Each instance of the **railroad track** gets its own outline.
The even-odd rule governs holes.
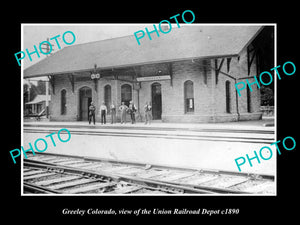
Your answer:
[[[31,193],[54,194],[145,194],[149,195],[181,194],[233,194],[237,195],[266,194],[275,194],[275,184],[273,176],[265,175],[239,173],[224,171],[199,170],[174,168],[137,164],[90,158],[52,154],[46,153],[35,154],[37,155],[28,154],[28,159],[24,159],[23,166],[23,180],[24,194]]]
[[[274,142],[275,138],[274,131],[270,130],[247,130],[225,129],[187,129],[181,130],[177,128],[168,129],[164,128],[160,130],[158,129],[148,129],[137,127],[132,128],[119,131],[116,127],[106,128],[101,128],[89,127],[84,129],[82,128],[69,128],[70,132],[75,135],[104,136],[131,137],[148,138],[178,139],[185,140],[190,140],[221,141],[232,142],[255,143],[263,143],[270,144]],[[32,127],[24,126],[24,132],[29,133],[51,133],[57,131],[55,128]]]

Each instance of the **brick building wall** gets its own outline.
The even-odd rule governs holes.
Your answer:
[[[159,83],[161,87],[162,113],[161,117],[163,122],[216,122],[237,121],[238,117],[236,101],[237,96],[238,102],[239,120],[261,119],[260,106],[260,92],[256,85],[253,85],[253,92],[249,93],[251,97],[250,110],[247,103],[247,93],[245,88],[241,96],[236,95],[235,80],[221,73],[216,78],[216,73],[213,68],[215,64],[215,59],[206,59],[205,64],[203,60],[187,60],[172,62],[172,80],[167,80],[147,81],[141,82],[139,89],[133,89],[133,83],[120,80],[101,78],[98,83],[96,93],[94,81],[90,80],[89,75],[81,75],[80,78],[75,78],[73,93],[72,86],[68,76],[62,75],[55,77],[55,94],[52,94],[51,99],[50,110],[51,120],[72,121],[78,120],[80,111],[79,104],[79,96],[80,88],[87,87],[91,89],[92,93],[92,99],[96,107],[96,120],[100,121],[99,109],[100,105],[104,100],[104,87],[109,84],[111,88],[111,99],[117,107],[121,104],[121,86],[128,83],[132,88],[132,98],[140,113],[142,119],[144,115],[143,108],[145,102],[151,102],[151,85]],[[219,70],[236,78],[248,77],[247,52],[245,48],[238,57],[232,57],[228,62],[226,58]],[[159,63],[160,64],[143,65],[137,68],[137,73],[141,76],[156,76],[159,70],[161,74],[169,74],[169,64],[165,63]],[[184,85],[185,81],[192,81],[194,93],[194,112],[185,112]],[[66,89],[66,111],[65,115],[61,115],[61,90]],[[229,95],[230,102],[229,113],[226,109],[226,82],[229,82]],[[251,67],[249,76],[256,75],[255,58]],[[218,58],[217,64],[219,68],[222,59]],[[117,112],[118,120],[120,117],[119,112]],[[110,121],[110,115],[108,115],[108,121]],[[250,78],[250,82],[254,80]]]

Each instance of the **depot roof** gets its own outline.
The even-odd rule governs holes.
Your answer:
[[[151,34],[152,40],[148,38],[147,33],[140,41],[140,46],[136,40],[134,34],[122,37],[69,46],[40,61],[24,70],[24,78],[68,73],[92,70],[96,64],[99,69],[117,68],[154,63],[177,61],[187,59],[237,56],[256,36],[262,28],[262,26],[252,25],[233,25],[211,26],[188,25],[190,26],[173,27],[171,31],[166,34],[160,33],[159,38],[155,32]],[[150,27],[147,26],[150,32]]]

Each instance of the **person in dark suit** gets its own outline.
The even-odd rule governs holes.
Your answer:
[[[135,116],[136,108],[133,102],[134,101],[130,101],[129,108],[128,106],[128,111],[131,117],[132,124],[136,123],[135,122]]]
[[[95,124],[95,113],[96,107],[95,107],[93,102],[91,102],[89,108],[89,123],[90,125],[92,118],[93,120],[94,126]]]

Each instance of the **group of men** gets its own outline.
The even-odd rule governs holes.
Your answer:
[[[121,104],[119,108],[120,114],[121,112],[121,124],[126,123],[126,113],[130,114],[131,122],[132,124],[136,123],[135,118],[135,114],[137,110],[136,106],[134,105],[133,101],[130,101],[128,107],[123,101]],[[152,108],[150,104],[147,101],[144,106],[145,124],[150,124],[152,116],[151,112]],[[99,110],[99,111],[101,119],[101,124],[106,124],[106,116],[108,111],[107,107],[103,101],[102,103]],[[96,108],[93,102],[91,102],[89,108],[89,117],[88,115],[89,120],[89,124],[91,124],[92,119],[94,124],[95,124],[95,114]],[[111,124],[117,123],[116,122],[116,107],[113,102],[110,106],[111,120]]]

